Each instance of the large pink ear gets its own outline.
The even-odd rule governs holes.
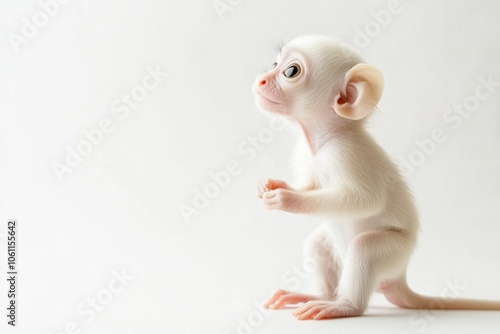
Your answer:
[[[355,120],[362,119],[374,110],[381,97],[383,91],[384,81],[382,73],[372,65],[366,64],[357,64],[346,73],[339,92],[335,95],[332,107],[341,116],[346,118]]]

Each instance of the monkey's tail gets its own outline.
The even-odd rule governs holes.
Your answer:
[[[447,282],[448,287],[442,292],[443,297],[431,297],[418,294],[411,290],[407,283],[405,273],[399,279],[389,282],[380,288],[381,291],[391,303],[403,308],[416,309],[456,310],[500,310],[500,301],[477,300],[467,299],[462,299],[456,298],[461,294],[460,287]]]

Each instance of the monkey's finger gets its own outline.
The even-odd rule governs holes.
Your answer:
[[[258,198],[262,198],[263,193],[265,192],[264,187],[260,184],[258,184],[257,187],[257,194]]]
[[[315,320],[331,319],[332,318],[338,317],[335,312],[330,309],[326,308],[328,309],[325,309],[316,314],[313,318]]]
[[[277,299],[275,303],[271,304],[269,308],[274,309],[278,309],[288,304],[296,304],[309,301],[315,299],[315,297],[307,295],[301,294],[295,294],[289,293],[291,294],[285,294],[281,296]]]
[[[264,307],[268,308],[270,305],[275,303],[281,296],[289,293],[289,292],[285,290],[280,289],[275,292],[274,292],[272,296],[264,305]]]
[[[268,300],[267,302],[265,302],[263,306],[265,307],[263,308],[270,308],[270,305],[274,304],[274,301],[272,299]]]
[[[283,206],[281,201],[279,197],[275,194],[269,194],[273,192],[274,191],[271,191],[264,194],[262,199],[263,201],[264,208],[268,210],[281,210]]]
[[[278,191],[270,190],[263,193],[262,198],[266,200],[269,200],[277,198]]]
[[[315,307],[321,307],[324,302],[315,300],[307,302],[305,305],[304,305],[296,310],[293,314],[294,316],[298,316],[307,312],[311,309]]]
[[[267,188],[271,190],[282,188],[283,189],[290,189],[289,185],[285,181],[272,179],[268,179],[266,185]]]
[[[306,312],[312,307],[310,304],[311,303],[306,303],[306,304],[294,311],[292,314],[297,317]]]
[[[262,198],[262,196],[265,192],[269,191],[269,190],[266,185],[266,181],[262,181],[258,183],[257,188],[258,197],[261,198]]]
[[[321,312],[321,308],[318,306],[312,306],[311,308],[306,310],[306,311],[301,313],[297,315],[296,316],[298,320],[312,320],[317,314]]]

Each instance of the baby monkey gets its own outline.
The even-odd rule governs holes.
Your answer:
[[[500,302],[435,298],[414,293],[407,285],[406,270],[411,254],[415,247],[419,228],[418,215],[410,192],[396,167],[382,148],[373,140],[364,127],[365,120],[376,107],[383,90],[384,80],[380,71],[374,66],[364,63],[360,57],[346,46],[330,38],[321,36],[305,36],[294,39],[282,47],[271,69],[257,77],[254,87],[257,105],[264,111],[280,116],[296,124],[302,134],[294,159],[298,180],[293,186],[282,180],[268,179],[258,185],[258,195],[266,209],[321,216],[327,219],[326,224],[315,230],[306,243],[306,250],[317,260],[323,293],[318,296],[278,290],[264,306],[274,310],[293,304],[306,303],[296,309],[294,316],[301,320],[359,316],[365,312],[373,290],[383,293],[390,302],[400,307],[420,309],[467,309],[500,310]]]

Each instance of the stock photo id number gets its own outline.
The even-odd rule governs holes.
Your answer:
[[[7,288],[7,313],[8,325],[12,326],[16,326],[18,308],[16,295],[18,292],[18,273],[17,250],[18,239],[17,228],[18,221],[14,220],[9,220],[7,223],[7,264],[6,266],[7,270],[6,274]]]

